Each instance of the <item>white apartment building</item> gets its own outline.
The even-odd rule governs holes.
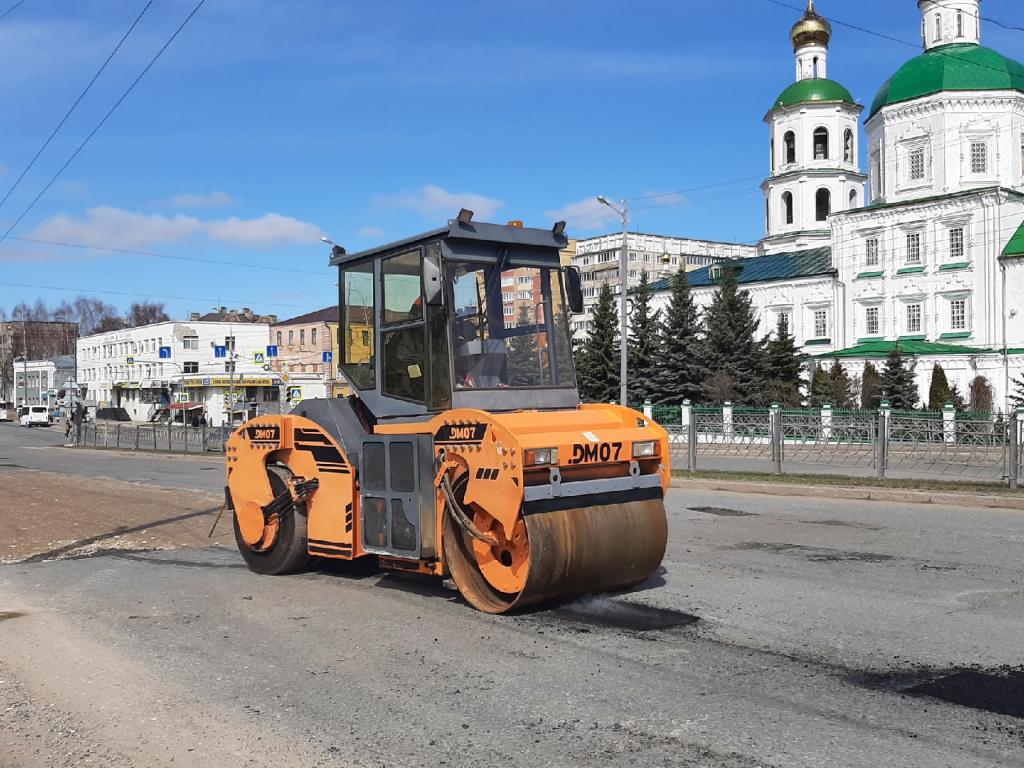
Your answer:
[[[628,282],[630,290],[639,284],[642,271],[646,271],[650,281],[654,282],[678,271],[684,263],[688,271],[716,264],[728,259],[742,259],[756,255],[756,246],[632,232],[628,234],[629,267]],[[620,268],[623,238],[621,232],[578,240],[571,263],[580,270],[584,297],[584,312],[572,318],[572,332],[579,338],[585,337],[592,326],[592,311],[603,283],[611,283],[613,294],[618,295],[621,289]]]
[[[79,338],[76,345],[79,385],[86,389],[86,399],[99,407],[115,406],[125,408],[133,420],[146,421],[161,404],[180,403],[202,406],[211,425],[217,426],[228,420],[230,414],[256,402],[257,412],[279,412],[281,376],[270,370],[267,347],[270,342],[269,324],[262,322],[191,321],[171,321]]]
[[[61,355],[52,358],[40,360],[30,360],[13,363],[13,392],[15,405],[48,405],[52,407],[56,405],[59,392],[69,383],[74,384],[75,372],[75,358],[70,355]]]

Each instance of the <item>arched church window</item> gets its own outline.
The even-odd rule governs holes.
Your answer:
[[[829,155],[828,147],[829,141],[829,134],[826,128],[822,127],[815,130],[813,135],[814,151],[813,156],[815,160],[819,160],[828,159]]]
[[[787,191],[782,194],[783,222],[788,225],[793,223],[794,217],[793,194]]]
[[[772,171],[774,172],[776,166],[775,147],[775,141],[772,137],[770,148],[770,166]]]
[[[846,129],[844,136],[844,160],[850,163],[854,162],[854,139],[852,129]]]
[[[812,63],[812,77],[816,79],[819,78],[819,57],[815,56]]]
[[[816,221],[826,221],[831,212],[831,192],[826,188],[820,188],[816,194]]]
[[[937,42],[941,40],[942,32],[942,21],[940,13],[936,13],[935,18],[935,29],[934,40]]]
[[[789,131],[784,135],[785,161],[786,164],[792,164],[796,162],[796,153],[795,132]]]
[[[853,209],[857,207],[857,195],[856,190],[851,190],[849,194],[849,209]]]
[[[958,10],[956,15],[957,35],[958,38],[962,38],[964,35],[963,12]]]

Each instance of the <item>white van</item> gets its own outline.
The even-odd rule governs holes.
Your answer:
[[[49,410],[47,406],[37,405],[31,406],[24,406],[19,409],[19,419],[20,425],[24,427],[41,426],[49,426],[51,422]]]

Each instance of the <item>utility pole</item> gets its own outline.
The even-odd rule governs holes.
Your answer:
[[[627,345],[628,323],[627,297],[628,291],[628,239],[629,209],[627,200],[620,201],[621,208],[614,205],[604,195],[599,195],[596,200],[602,204],[608,206],[620,216],[622,224],[622,242],[620,260],[620,405],[628,407],[628,356]]]
[[[22,383],[23,397],[23,405],[28,406],[27,365],[28,358],[27,335],[27,318],[23,322],[23,354],[22,358],[23,366],[23,379]]]

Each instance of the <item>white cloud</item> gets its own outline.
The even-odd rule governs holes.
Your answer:
[[[504,201],[473,193],[453,193],[435,185],[428,185],[421,188],[418,192],[387,196],[381,195],[374,196],[374,203],[380,206],[411,209],[430,219],[442,218],[447,220],[455,217],[461,208],[467,208],[475,212],[476,219],[484,221],[492,219],[497,211],[505,206]]]
[[[382,238],[385,234],[383,229],[381,227],[373,226],[366,226],[358,230],[357,233],[359,237],[368,238]]]
[[[176,195],[169,200],[170,205],[176,208],[193,209],[202,209],[231,206],[237,201],[230,195],[222,191],[215,191],[208,194],[184,193]]]
[[[258,218],[248,219],[232,218],[206,221],[182,214],[171,216],[134,212],[112,207],[87,208],[84,218],[61,214],[45,220],[28,236],[36,239],[90,245],[95,247],[137,249],[165,243],[177,242],[204,235],[214,240],[254,247],[276,245],[286,243],[312,243],[318,240],[321,231],[314,224],[274,213],[267,213]]]
[[[171,217],[160,214],[145,214],[106,206],[87,209],[83,220],[64,214],[56,215],[42,222],[29,236],[39,239],[84,244],[92,246],[115,248],[137,248],[159,243],[177,242],[202,233],[205,225],[198,219],[182,215]]]
[[[620,221],[619,216],[609,207],[600,203],[592,196],[579,201],[570,203],[559,209],[546,211],[545,215],[549,220],[566,220],[569,231],[588,231],[600,228],[610,223]]]
[[[319,241],[321,230],[313,224],[290,217],[268,212],[259,218],[245,220],[234,217],[228,219],[210,222],[207,227],[209,237],[213,239],[254,246],[265,246],[284,243],[310,243]]]

